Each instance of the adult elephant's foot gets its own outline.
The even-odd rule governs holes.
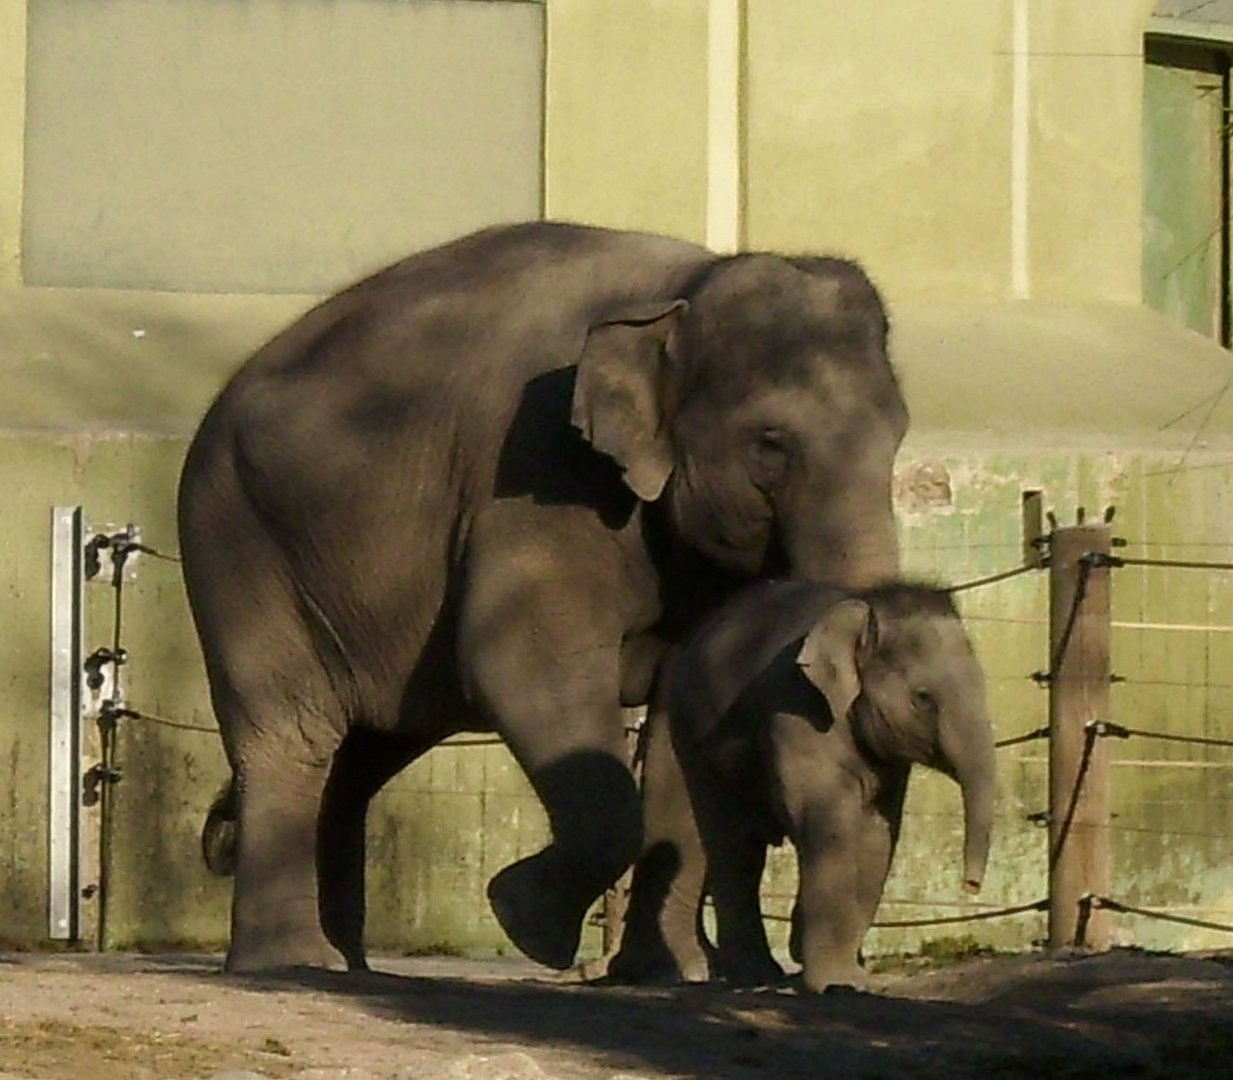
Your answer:
[[[518,949],[532,960],[558,970],[568,969],[572,965],[579,946],[583,923],[591,898],[579,900],[576,889],[570,889],[553,866],[553,852],[549,849],[510,865],[498,873],[489,883],[487,893],[493,911],[503,930]]]
[[[800,976],[802,985],[805,990],[819,993],[845,990],[858,991],[867,990],[869,983],[868,973],[858,964],[850,961],[833,961],[829,959],[824,961],[806,962]]]
[[[318,932],[292,932],[286,929],[275,928],[267,932],[234,934],[223,968],[229,973],[247,973],[299,968],[310,968],[340,972],[357,969],[356,963],[351,963]]]
[[[733,953],[719,950],[716,955],[716,973],[728,985],[738,987],[772,986],[782,984],[786,979],[783,969],[769,954],[763,955],[757,952],[743,953]]]

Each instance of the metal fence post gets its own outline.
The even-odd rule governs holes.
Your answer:
[[[624,928],[633,871],[632,866],[604,893],[602,904],[602,933],[601,948],[605,956],[615,952],[619,945]],[[646,720],[646,707],[622,709],[625,724],[627,761],[640,783],[640,765],[638,759],[638,750],[642,727]]]
[[[82,676],[83,638],[83,515],[81,507],[56,507],[52,510],[50,684],[48,807],[48,935],[51,940],[79,941],[84,935],[83,899],[82,798],[83,713]]]
[[[1051,948],[1080,947],[1100,951],[1109,948],[1108,914],[1090,900],[1109,893],[1110,854],[1109,849],[1110,794],[1108,742],[1100,736],[1100,724],[1109,720],[1110,692],[1110,570],[1101,557],[1111,553],[1111,531],[1108,525],[1081,525],[1054,530],[1050,539],[1049,852],[1049,944]]]

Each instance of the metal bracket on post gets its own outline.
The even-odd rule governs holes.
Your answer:
[[[82,643],[84,563],[84,527],[81,507],[54,507],[52,514],[51,647],[49,778],[49,883],[48,895],[49,937],[53,940],[76,941],[82,936],[81,823],[82,790],[83,648]]]
[[[87,580],[114,585],[135,580],[136,574],[136,558],[143,549],[141,542],[141,532],[139,526],[130,523],[124,529],[108,531],[87,530],[85,544],[85,576]]]

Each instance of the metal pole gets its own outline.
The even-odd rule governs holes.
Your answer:
[[[78,941],[82,935],[82,861],[81,857],[82,725],[83,520],[82,507],[54,507],[52,513],[51,621],[50,668],[48,862],[49,869],[48,892],[49,937],[53,940]]]
[[[1100,738],[1098,724],[1109,719],[1110,693],[1110,568],[1099,559],[1111,551],[1111,533],[1108,525],[1081,525],[1055,530],[1050,539],[1050,737],[1049,760],[1050,817],[1049,900],[1049,944],[1051,948],[1079,947],[1097,951],[1109,948],[1108,914],[1091,903],[1089,897],[1108,895],[1110,790],[1107,740]]]
[[[625,923],[633,871],[632,866],[605,892],[602,904],[602,951],[605,956],[612,954],[619,946]],[[641,729],[646,720],[646,707],[623,709],[625,721],[627,760],[640,783],[640,767],[637,755]]]

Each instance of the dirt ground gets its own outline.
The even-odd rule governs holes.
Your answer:
[[[1120,951],[1094,957],[993,957],[875,976],[875,991],[808,997],[786,990],[741,992],[715,987],[637,989],[571,984],[525,962],[427,958],[378,958],[370,975],[305,974],[292,978],[243,978],[221,974],[218,957],[50,954],[0,954],[0,1079],[149,1080],[292,1078],[299,1080],[586,1080],[676,1077],[721,1078],[821,1077],[872,1080],[881,1077],[1233,1077],[1233,952],[1175,956]]]

